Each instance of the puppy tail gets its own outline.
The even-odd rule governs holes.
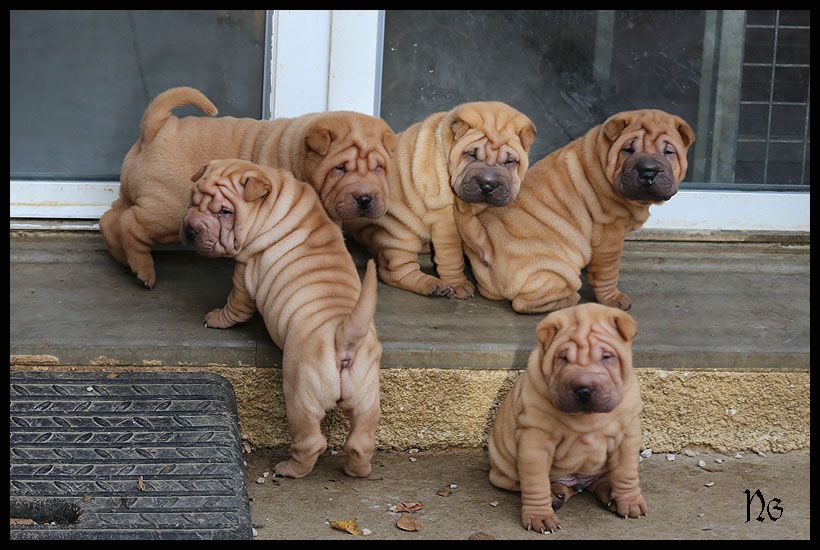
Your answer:
[[[171,115],[174,109],[187,105],[193,105],[210,116],[215,116],[218,112],[217,108],[204,94],[192,87],[176,87],[165,91],[158,95],[149,105],[143,115],[140,128],[140,139],[142,144],[149,143]]]
[[[368,260],[366,271],[362,283],[360,295],[350,315],[341,322],[336,331],[336,342],[337,364],[341,369],[349,366],[354,352],[360,342],[367,333],[374,316],[376,306],[377,284],[376,270],[374,260]]]

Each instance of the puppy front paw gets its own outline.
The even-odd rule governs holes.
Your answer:
[[[635,518],[644,515],[649,511],[643,495],[639,493],[638,495],[630,497],[613,497],[613,500],[610,504],[610,509],[612,509],[614,504],[614,511],[620,516],[624,518],[630,517]]]
[[[472,298],[475,294],[475,286],[466,279],[458,282],[447,282],[448,286],[453,290],[453,295],[447,297],[452,298],[463,299]]]
[[[596,299],[600,304],[621,309],[621,310],[626,311],[631,308],[631,300],[626,294],[619,290],[615,289],[615,290],[605,295],[596,295]]]
[[[521,522],[523,527],[528,530],[534,530],[543,534],[551,533],[561,528],[560,527],[557,516],[550,505],[542,507],[532,507],[526,506],[522,508]]]
[[[274,471],[275,475],[283,477],[294,478],[301,478],[306,476],[310,471],[310,469],[307,470],[293,459],[289,459],[275,464]]]
[[[217,308],[206,314],[204,318],[204,325],[208,328],[216,328],[223,329],[232,327],[235,323],[229,321],[224,311],[224,308]]]
[[[133,272],[146,288],[152,289],[155,284],[156,280],[156,276],[154,268],[150,266],[145,266],[133,270]]]

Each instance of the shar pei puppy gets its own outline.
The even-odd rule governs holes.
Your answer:
[[[218,109],[198,90],[189,87],[172,88],[157,96],[143,114],[139,139],[125,155],[120,176],[120,196],[100,219],[100,229],[111,255],[122,264],[128,265],[145,286],[151,288],[157,279],[150,250],[153,245],[179,242],[179,224],[188,207],[192,186],[189,176],[213,158],[239,158],[272,167],[289,169],[297,179],[309,182],[320,196],[322,205],[337,223],[355,217],[380,217],[387,209],[387,169],[390,152],[396,145],[396,136],[382,119],[347,111],[307,114],[296,118],[257,120],[248,118],[174,117],[171,111],[184,105],[193,105],[212,117]]]
[[[535,126],[524,114],[501,102],[475,102],[460,105],[448,112],[436,113],[399,134],[399,142],[388,172],[390,200],[386,214],[378,219],[354,219],[344,223],[344,228],[378,258],[380,277],[385,283],[420,294],[464,298],[472,296],[475,290],[464,274],[464,252],[454,217],[454,208],[460,208],[464,217],[473,216],[488,206],[503,207],[515,199],[528,166],[528,152],[535,138]],[[438,277],[421,272],[418,255],[431,249]]]
[[[491,469],[488,478],[496,487],[521,493],[521,520],[523,527],[545,533],[560,528],[555,511],[577,492],[587,489],[622,517],[636,517],[646,514],[647,507],[639,485],[638,462],[641,440],[640,412],[642,407],[638,382],[632,367],[631,343],[636,333],[636,324],[630,315],[616,308],[590,303],[553,312],[536,326],[538,344],[531,354],[527,366],[499,407],[488,443]]]
[[[578,304],[582,269],[586,267],[590,287],[599,303],[627,310],[632,306],[629,297],[617,287],[625,234],[642,226],[649,216],[650,205],[663,203],[675,195],[687,169],[687,150],[696,139],[692,129],[682,118],[657,110],[647,109],[618,113],[574,141],[550,154],[532,166],[523,181],[521,190],[514,202],[504,208],[488,208],[474,216],[457,216],[456,220],[480,293],[490,299],[510,299],[514,310],[521,313],[546,312]]]
[[[339,406],[351,422],[344,448],[346,455],[343,469],[349,476],[369,476],[380,414],[379,391],[379,367],[382,350],[373,321],[377,285],[374,261],[370,260],[362,284],[344,241],[341,228],[330,220],[312,186],[296,180],[289,172],[234,159],[212,161],[193,177],[196,181],[188,209],[178,230],[184,243],[207,257],[232,257],[236,262],[231,291],[224,306],[205,315],[206,327],[226,328],[247,320],[258,310],[273,341],[283,352],[283,389],[288,424],[293,435],[291,458],[275,465],[276,475],[299,478],[308,474],[327,445],[319,424],[327,411]]]

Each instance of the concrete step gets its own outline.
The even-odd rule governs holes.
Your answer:
[[[639,331],[633,350],[644,402],[644,444],[660,451],[676,451],[688,445],[727,452],[741,450],[784,451],[809,447],[809,245],[803,243],[657,241],[640,237],[626,242],[620,287],[631,296]],[[180,247],[163,247],[154,253],[159,283],[150,292],[109,256],[98,233],[12,233],[10,244],[10,357],[12,369],[85,370],[200,370],[224,375],[235,387],[243,434],[255,445],[271,447],[289,443],[281,391],[281,353],[271,342],[258,315],[245,325],[222,331],[204,328],[200,322],[205,312],[223,305],[230,288],[231,260],[208,260]],[[380,284],[376,323],[384,349],[382,365],[382,419],[378,434],[380,447],[390,449],[482,448],[497,405],[523,367],[535,341],[534,328],[544,315],[518,315],[504,302],[492,302],[479,297],[461,302],[420,296]],[[341,444],[347,426],[341,414],[330,414],[324,422],[331,444]],[[358,264],[363,267],[365,254],[350,245]],[[592,300],[586,284],[581,297]]]
[[[625,520],[604,509],[592,494],[585,492],[573,497],[557,511],[562,529],[548,535],[525,531],[520,524],[520,494],[494,488],[487,479],[489,465],[486,450],[467,450],[455,452],[378,452],[370,479],[353,479],[341,473],[343,453],[322,455],[312,473],[299,480],[267,477],[262,485],[254,482],[286,455],[279,451],[254,451],[246,457],[252,519],[257,539],[297,539],[464,540],[480,532],[497,539],[540,541],[634,539],[656,540],[675,539],[730,539],[741,540],[808,539],[810,535],[810,459],[808,451],[760,455],[746,452],[739,456],[711,453],[689,456],[679,453],[672,462],[663,454],[653,454],[639,465],[641,487],[649,508],[647,516]],[[391,512],[389,508],[401,502],[422,504],[422,508],[412,514],[420,523],[421,531],[405,532],[396,526],[397,519],[411,514]],[[369,536],[356,536],[331,528],[328,521],[348,521],[355,518],[360,529],[369,529]],[[767,504],[777,497],[782,512],[776,510],[777,502],[757,520],[762,510],[758,496],[752,499],[747,522],[747,489],[753,496],[759,488]],[[443,489],[449,490],[447,497],[436,494]],[[706,469],[697,465],[703,459]]]

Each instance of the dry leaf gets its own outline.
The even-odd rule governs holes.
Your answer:
[[[330,521],[330,526],[335,529],[349,533],[353,535],[358,536],[363,535],[358,525],[356,517],[351,520],[347,521]]]
[[[451,492],[450,490],[445,488],[446,489],[441,489],[435,493],[439,496],[445,497],[450,496]]]
[[[420,520],[418,520],[415,516],[409,515],[401,516],[396,523],[396,526],[400,529],[413,532],[421,530],[423,526]]]
[[[28,518],[10,518],[10,525],[34,525],[35,523],[32,519]]]
[[[137,489],[140,491],[145,491],[145,486],[144,481],[142,476],[140,476],[137,482]]]
[[[468,537],[468,540],[496,540],[493,536],[488,534],[484,532],[475,532]]]
[[[399,502],[392,511],[397,512],[407,512],[412,513],[419,510],[424,507],[421,503],[415,502],[407,503],[403,502]]]
[[[92,495],[88,494],[82,498],[83,503],[84,502],[89,502],[94,498]]]
[[[105,377],[108,379],[114,379],[118,377],[118,374],[113,372],[111,373],[110,373]]]

